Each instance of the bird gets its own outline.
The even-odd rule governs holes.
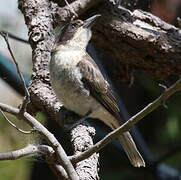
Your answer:
[[[63,104],[65,108],[76,113],[82,117],[87,116],[91,118],[99,119],[102,121],[113,130],[119,127],[124,123],[122,119],[121,120],[120,109],[117,102],[110,85],[104,77],[100,70],[98,66],[95,62],[86,51],[86,48],[92,36],[92,32],[91,27],[93,26],[100,15],[95,15],[83,21],[79,19],[73,20],[62,27],[60,25],[59,31],[56,35],[55,42],[51,52],[51,58],[49,66],[50,76],[50,81],[53,89],[57,97]],[[130,133],[129,132],[125,132],[118,137],[118,141],[119,140],[131,163],[135,167],[145,167],[145,163],[143,158],[137,148]]]

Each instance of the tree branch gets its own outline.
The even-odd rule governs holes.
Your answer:
[[[36,113],[38,111],[44,111],[56,119],[58,113],[62,107],[62,104],[57,99],[50,85],[49,73],[48,64],[49,66],[50,54],[51,50],[54,40],[53,26],[57,22],[61,22],[60,15],[62,19],[66,16],[66,20],[73,15],[70,12],[70,7],[66,6],[63,12],[70,13],[70,16],[65,15],[57,12],[61,9],[57,5],[47,0],[19,0],[19,7],[25,17],[25,21],[29,30],[29,41],[32,48],[33,56],[33,68],[32,81],[29,87],[29,90],[31,98],[31,105],[28,111],[32,113]],[[82,11],[86,9],[83,1],[78,1],[77,7]],[[96,0],[92,1],[88,0],[88,4],[92,4],[92,2],[97,2]],[[59,18],[55,15],[59,14]],[[70,6],[74,4],[73,2]],[[51,18],[54,17],[55,19]],[[91,168],[91,163],[90,166]]]
[[[69,179],[67,174],[64,168],[60,165],[55,164],[55,160],[53,163],[50,159],[55,153],[55,152],[52,147],[45,145],[34,145],[30,144],[24,148],[14,151],[2,153],[0,153],[0,160],[14,160],[31,155],[38,154],[46,154],[48,158],[48,160],[47,162],[52,170],[57,176],[58,177],[62,180],[67,180]]]
[[[125,123],[121,126],[107,135],[107,136],[97,143],[94,146],[82,153],[71,157],[70,159],[72,163],[76,163],[91,156],[93,153],[97,152],[114,139],[115,139],[121,134],[129,130],[132,126],[136,124],[142,119],[150,113],[156,109],[165,102],[168,98],[174,94],[179,91],[181,91],[181,77],[177,82],[170,87],[171,88],[166,89],[164,93],[154,101],[147,106],[142,110],[132,117]]]
[[[111,76],[113,80],[117,83],[122,80],[129,81],[133,70],[143,70],[147,73],[151,74],[155,79],[165,79],[171,75],[181,75],[181,49],[178,47],[181,47],[181,30],[163,21],[157,17],[149,13],[139,10],[135,10],[131,12],[117,5],[113,5],[110,2],[100,8],[99,9],[99,13],[103,15],[94,27],[94,35],[92,40],[98,51],[103,57],[102,62]],[[110,57],[109,59],[106,57]]]
[[[79,179],[71,163],[62,147],[59,143],[57,139],[55,138],[53,134],[52,134],[40,123],[32,116],[28,113],[26,112],[23,114],[19,114],[20,110],[11,106],[1,103],[0,104],[0,109],[4,111],[12,114],[18,117],[21,115],[22,120],[23,119],[32,127],[43,136],[46,141],[50,144],[56,153],[59,163],[64,167],[67,173],[70,180],[77,180]]]
[[[39,1],[31,0],[30,1],[24,0],[19,0],[19,8],[24,15],[27,26],[29,30],[29,41],[32,48],[32,53],[33,68],[32,81],[28,88],[30,93],[31,101],[28,111],[32,113],[37,113],[35,112],[41,110],[50,113],[53,117],[57,113],[62,105],[57,99],[50,85],[49,72],[48,67],[50,58],[50,54],[52,46],[54,41],[53,28],[53,24],[52,15],[54,11],[56,11],[57,6],[52,6],[48,0],[37,0]]]
[[[23,157],[30,155],[37,154],[37,153],[44,154],[48,155],[48,156],[52,155],[55,151],[50,146],[44,145],[35,145],[37,146],[30,144],[24,148],[17,150],[9,152],[1,153],[0,154],[0,160],[15,160],[20,158]]]
[[[72,17],[73,15],[74,14],[70,11],[72,10],[79,16],[81,15],[89,9],[97,4],[103,0],[83,0],[85,1],[80,0],[76,0],[74,1],[68,5],[63,7],[64,8],[59,8],[57,12],[56,11],[56,15],[58,15],[57,19],[55,20],[58,22],[62,21],[66,21]]]
[[[86,150],[92,147],[93,145],[93,136],[95,136],[95,129],[91,127],[87,126],[87,124],[85,123],[81,123],[83,124],[80,124],[71,130],[70,137],[71,135],[71,140],[75,156],[78,155],[79,155]],[[75,165],[76,171],[79,176],[80,180],[97,179],[98,179],[98,163],[99,154],[96,153],[94,154],[88,158],[86,158],[82,161],[76,163]],[[89,178],[90,177],[92,178]]]

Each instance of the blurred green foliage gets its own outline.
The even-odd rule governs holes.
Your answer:
[[[0,130],[1,128],[0,135],[0,152],[6,152],[16,150],[24,147],[30,143],[39,143],[41,140],[39,136],[40,135],[26,135],[19,132],[16,129],[9,125],[7,121],[0,115]],[[3,180],[28,180],[30,176],[32,167],[32,163],[35,159],[31,157],[26,157],[17,160],[11,161],[12,160],[6,161],[0,161],[0,180],[3,176]],[[18,127],[24,130],[28,130],[30,128],[22,120],[18,120],[12,116],[8,114],[8,118]],[[40,122],[44,123],[44,117],[40,112],[37,116],[37,119],[41,121]]]
[[[3,180],[28,180],[29,178],[29,176],[31,172],[31,162],[27,162],[26,160],[20,159],[22,160],[10,161],[1,161],[0,164],[0,177],[3,177]]]

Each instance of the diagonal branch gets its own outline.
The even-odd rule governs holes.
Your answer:
[[[73,166],[72,165],[66,154],[64,150],[58,141],[54,136],[54,135],[49,132],[45,127],[32,116],[29,113],[25,112],[24,114],[20,114],[20,110],[11,106],[1,103],[0,104],[0,109],[4,111],[12,114],[18,117],[20,117],[25,120],[28,124],[41,134],[44,138],[53,148],[56,153],[59,163],[64,167],[68,175],[70,180],[78,180],[78,177]]]
[[[79,155],[72,156],[71,161],[71,162],[76,163],[91,156],[93,153],[97,152],[114,139],[115,139],[121,134],[127,131],[133,126],[150,113],[156,109],[164,103],[168,98],[174,94],[179,91],[181,91],[181,77],[178,81],[169,88],[165,90],[163,94],[154,101],[146,106],[144,109],[139,112],[134,116],[129,119],[128,121],[118,128],[107,135],[107,136],[97,143],[91,148]]]
[[[66,4],[70,9],[71,13],[72,11],[73,17],[73,18],[75,17],[79,17],[78,16],[72,7],[73,6],[70,6],[69,2],[66,0],[64,0]]]
[[[98,22],[94,27],[94,35],[92,40],[98,51],[101,55],[102,62],[104,66],[109,73],[112,80],[116,83],[130,80],[133,70],[142,70],[148,74],[150,74],[156,79],[161,80],[165,79],[171,75],[181,75],[181,30],[163,21],[159,18],[155,16],[150,13],[139,10],[135,10],[131,12],[127,9],[120,7],[122,6],[112,5],[111,4],[101,6],[99,10],[100,10],[101,17]]]

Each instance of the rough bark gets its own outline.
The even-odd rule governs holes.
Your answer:
[[[136,10],[132,13],[119,7],[109,2],[107,5],[103,5],[99,11],[102,15],[102,17],[98,23],[94,27],[94,32],[93,41],[101,53],[112,58],[106,59],[102,59],[102,63],[109,67],[109,72],[113,80],[129,80],[133,71],[139,69],[152,74],[155,78],[160,79],[166,78],[170,75],[180,75],[181,70],[180,49],[181,41],[180,30],[162,21],[158,18],[148,13]],[[53,32],[53,24],[54,22],[52,16],[59,14],[56,18],[56,22],[63,20],[65,21],[65,14],[72,14],[66,11],[47,1],[28,3],[26,1],[20,0],[19,2],[19,6],[25,16],[25,20],[29,30],[30,42],[33,49],[33,73],[32,78],[33,80],[29,88],[31,94],[31,98],[34,106],[44,111],[49,112],[54,115],[58,112],[61,106],[51,89],[49,78],[48,66],[52,44],[54,39]],[[79,14],[82,10],[74,8],[74,10]],[[61,12],[61,16],[60,16],[59,12]]]
[[[51,116],[56,117],[59,111],[62,106],[61,102],[58,101],[52,89],[50,84],[49,71],[48,67],[50,59],[51,51],[53,45],[54,39],[53,27],[57,21],[55,16],[58,11],[63,10],[53,3],[48,0],[19,0],[19,8],[22,12],[25,18],[25,22],[28,28],[29,32],[29,41],[32,48],[32,57],[33,67],[32,80],[28,88],[30,93],[31,102],[29,110],[31,113],[35,113],[38,111],[43,111],[48,112]],[[98,173],[94,171],[98,169],[97,168],[98,158],[94,158],[94,164],[92,164],[92,160],[90,157],[87,161],[87,169],[89,166],[89,174],[86,173],[86,179],[94,179],[92,175]],[[92,138],[88,138],[88,144],[86,144],[87,149],[93,143]],[[79,171],[82,171],[81,176],[83,176],[83,174],[85,166],[80,166]],[[84,131],[87,131],[90,137],[92,137],[89,132],[84,125]],[[67,13],[68,10],[64,9],[66,10],[61,12]],[[70,15],[68,12],[67,19]],[[62,13],[62,19],[64,17]],[[57,175],[57,169],[55,169]],[[78,133],[76,135],[80,136]]]
[[[48,66],[50,58],[50,54],[52,46],[54,41],[53,30],[53,21],[51,12],[55,10],[51,5],[48,0],[37,1],[33,0],[27,1],[29,0],[19,0],[19,7],[23,14],[25,18],[25,22],[28,28],[29,32],[29,41],[32,48],[32,56],[33,66],[32,81],[29,87],[29,91],[34,108],[40,109],[47,112],[58,112],[61,105],[57,100],[51,88],[50,83]]]
[[[100,10],[102,17],[98,23],[94,27],[94,42],[96,47],[98,47],[99,51],[103,50],[102,54],[105,54],[111,57],[110,59],[103,59],[103,64],[105,64],[109,67],[109,71],[114,80],[128,80],[133,70],[144,70],[149,73],[157,79],[164,79],[171,75],[181,75],[181,31],[173,26],[166,23],[157,17],[149,13],[139,10],[135,10],[131,12],[125,9],[118,7],[118,5],[112,5],[109,3]]]
[[[88,147],[94,146],[93,145],[92,138],[95,134],[95,129],[84,124],[80,124],[82,125],[78,125],[75,129],[71,131],[71,138],[75,155],[79,154],[83,152],[88,149]],[[92,180],[99,179],[98,172],[98,156],[97,152],[90,157],[76,164],[76,171],[78,174],[80,178],[80,180],[88,180],[88,179]]]
[[[98,53],[103,54],[102,64],[106,66],[111,77],[116,81],[122,80],[129,81],[134,70],[143,70],[152,75],[155,79],[160,80],[166,79],[169,75],[180,75],[181,70],[180,51],[180,30],[169,24],[168,24],[152,14],[138,10],[133,10],[136,8],[150,9],[150,0],[144,1],[139,0],[133,1],[125,0],[121,1],[113,0],[108,0],[105,6],[102,2],[101,6],[95,7],[96,13],[100,13],[102,16],[99,22],[94,27],[94,34],[93,41],[98,49]],[[84,12],[76,2],[69,5],[71,5],[76,13],[80,15]],[[59,21],[64,20],[68,13],[61,10],[59,12]],[[131,9],[133,12],[127,10],[120,7],[119,4]],[[89,0],[89,5],[94,5],[95,1],[95,0],[91,4]],[[97,1],[97,3],[101,1]]]

